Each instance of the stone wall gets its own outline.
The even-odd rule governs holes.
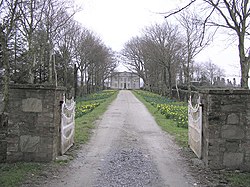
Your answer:
[[[6,137],[7,135],[7,130],[8,124],[7,115],[0,113],[0,163],[6,161],[7,145]],[[1,101],[0,103],[1,105]]]
[[[12,85],[10,88],[10,99],[9,108],[8,133],[6,138],[7,146],[6,162],[27,161],[36,161],[41,162],[54,160],[58,154],[60,146],[59,144],[60,132],[60,113],[61,109],[60,102],[63,97],[64,89],[52,86],[32,85]]]
[[[225,169],[223,168],[235,169],[250,170],[250,90],[205,90],[200,92],[201,100],[203,107],[203,150],[202,158],[207,166],[213,169]]]

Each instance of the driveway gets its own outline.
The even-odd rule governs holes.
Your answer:
[[[184,159],[180,156],[180,150],[171,137],[160,129],[151,115],[140,101],[129,91],[124,90],[119,92],[117,99],[110,105],[108,109],[99,121],[91,139],[87,144],[82,147],[77,156],[69,165],[66,170],[57,176],[49,180],[45,180],[42,184],[37,184],[37,186],[56,187],[68,186],[73,187],[108,187],[112,186],[119,187],[134,187],[138,186],[159,187],[183,187],[194,186],[195,181],[187,170],[187,164]]]

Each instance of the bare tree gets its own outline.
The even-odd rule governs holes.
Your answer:
[[[35,78],[34,71],[34,67],[36,63],[36,55],[34,43],[34,35],[37,28],[41,21],[43,14],[43,13],[45,6],[45,2],[47,1],[30,0],[26,0],[19,4],[20,15],[21,14],[19,21],[20,21],[21,25],[20,31],[23,35],[24,36],[28,46],[28,52],[26,53],[27,59],[26,57],[28,64],[29,62],[28,71],[28,82],[30,83],[34,83],[34,76]]]
[[[75,40],[75,52],[76,50],[75,56],[77,67],[77,72],[79,69],[80,75],[80,85],[81,85],[79,94],[81,95],[94,92],[103,88],[104,81],[111,71],[113,71],[116,66],[116,61],[114,57],[114,52],[104,45],[100,38],[90,31],[86,29],[82,29],[80,37]]]
[[[216,65],[217,64],[212,63],[210,59],[209,61],[202,63],[195,63],[194,66],[195,80],[200,81],[205,78],[207,80],[208,80],[211,85],[214,83],[214,79],[218,77],[224,77],[225,75],[224,70]]]
[[[17,18],[17,9],[19,1],[17,0],[5,0],[1,2],[0,6],[1,5],[0,9],[5,10],[0,12],[1,14],[2,21],[0,24],[0,41],[1,47],[2,59],[4,74],[4,80],[3,99],[3,111],[1,112],[7,112],[7,110],[9,99],[9,92],[10,72],[10,57],[8,49],[9,41],[10,40],[12,31]]]
[[[199,18],[197,14],[188,11],[184,11],[179,15],[181,16],[177,18],[185,33],[183,37],[184,41],[182,42],[183,46],[183,54],[182,56],[186,59],[182,60],[183,64],[182,64],[186,82],[188,87],[189,94],[191,94],[191,83],[190,85],[191,79],[191,72],[192,62],[194,61],[194,57],[200,53],[205,47],[207,47],[212,38],[213,37],[209,36],[205,38],[204,35],[202,28],[203,30],[203,24],[201,23]]]
[[[169,24],[165,23],[161,25],[157,24],[151,27],[145,29],[145,36],[147,37],[150,42],[149,43],[150,47],[149,48],[151,52],[151,58],[155,63],[157,65],[161,67],[163,71],[162,72],[162,82],[163,87],[162,89],[164,94],[165,90],[168,89],[169,91],[169,96],[172,97],[172,93],[173,79],[175,80],[176,76],[176,69],[178,61],[177,55],[180,54],[177,52],[181,49],[181,45],[178,36],[179,35],[177,27]]]
[[[143,79],[145,88],[162,94],[166,94],[167,90],[170,97],[172,96],[172,87],[176,81],[177,71],[179,66],[180,58],[180,52],[183,47],[180,40],[178,30],[176,26],[166,23],[162,24],[156,24],[146,28],[143,31],[143,35],[140,37],[135,37],[130,40],[126,43],[122,52],[124,62],[128,67],[134,71]]]
[[[4,111],[7,111],[9,82],[12,81],[20,83],[51,83],[57,85],[57,83],[71,89],[73,85],[74,80],[73,71],[77,77],[78,69],[82,74],[82,84],[89,85],[90,91],[101,89],[105,78],[116,66],[116,61],[114,57],[114,52],[104,45],[100,38],[80,26],[73,18],[74,14],[80,9],[76,9],[70,0],[48,0],[44,1],[34,0],[0,0],[0,16],[1,20],[0,27],[0,74],[4,73]]]
[[[73,20],[72,20],[67,24],[65,24],[59,32],[60,32],[60,38],[57,42],[57,46],[58,50],[57,51],[61,59],[62,60],[57,61],[58,66],[62,67],[60,72],[58,72],[58,74],[59,84],[61,84],[67,88],[69,91],[73,86],[73,84],[71,80],[73,79],[72,74],[72,70],[74,66],[74,60],[75,51],[74,42],[81,29],[80,25]]]
[[[147,58],[149,58],[145,53],[145,49],[146,45],[144,40],[143,38],[135,37],[130,40],[124,45],[124,49],[122,51],[123,59],[123,61],[127,66],[128,64],[127,68],[137,73],[140,78],[142,78],[143,81],[145,86],[149,85],[148,84],[147,75],[147,71],[145,71],[145,66],[147,66]]]
[[[73,5],[70,1],[62,0],[58,1],[54,0],[49,0],[46,5],[45,7],[43,20],[42,22],[43,28],[46,33],[46,40],[48,49],[47,50],[47,55],[48,61],[47,59],[48,75],[48,82],[52,83],[52,82],[56,83],[56,79],[55,64],[55,48],[58,40],[62,39],[61,38],[59,30],[63,28],[68,23],[78,10],[78,9],[75,10]]]
[[[250,5],[249,0],[203,0],[203,5],[202,7],[204,11],[206,9],[207,14],[204,20],[204,33],[207,25],[211,26],[215,26],[221,28],[225,28],[231,30],[237,36],[238,44],[238,49],[240,61],[241,73],[241,87],[248,88],[248,84],[250,61],[250,55],[247,53],[248,47],[246,47],[246,39],[250,35],[249,31],[250,23]],[[167,14],[166,18],[170,16],[178,13],[184,10],[194,4],[201,1],[195,0],[190,0],[190,2],[185,6],[179,9],[173,11]],[[217,15],[219,19],[214,19]]]
[[[212,83],[213,85],[214,78],[219,77],[223,77],[225,76],[224,71],[225,70],[223,70],[216,65],[214,64],[210,61],[203,63],[204,76],[205,74],[206,76],[209,80],[211,85]]]

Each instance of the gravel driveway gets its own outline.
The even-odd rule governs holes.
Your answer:
[[[46,181],[38,186],[60,187],[64,186],[75,187],[135,187],[139,186],[152,187],[179,187],[194,186],[195,181],[185,168],[187,168],[187,164],[179,154],[180,150],[173,142],[172,138],[160,129],[151,115],[140,101],[129,91],[120,91],[117,98],[109,107],[98,123],[90,142],[82,147],[77,156],[69,165],[66,170],[52,180]]]

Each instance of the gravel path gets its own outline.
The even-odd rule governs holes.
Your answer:
[[[129,91],[120,91],[116,100],[111,105],[98,123],[90,142],[82,147],[77,156],[61,174],[52,179],[46,180],[41,184],[35,186],[58,187],[66,186],[79,187],[169,187],[183,187],[194,186],[195,181],[185,168],[188,166],[179,154],[179,148],[173,142],[172,138],[161,130],[143,104]]]

